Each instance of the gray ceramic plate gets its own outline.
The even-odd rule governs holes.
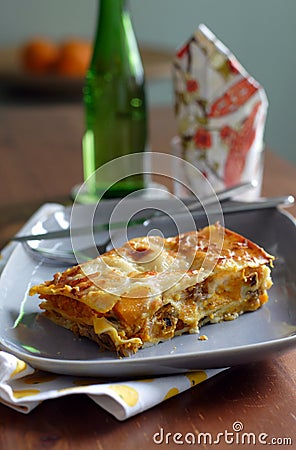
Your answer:
[[[197,335],[184,335],[152,347],[142,350],[130,357],[120,359],[110,352],[99,352],[96,344],[86,339],[76,338],[72,333],[57,326],[40,316],[38,297],[28,297],[28,291],[31,285],[53,278],[53,273],[64,268],[48,266],[33,260],[24,250],[21,244],[17,245],[0,278],[0,344],[3,349],[12,353],[40,369],[58,373],[86,376],[120,377],[171,374],[191,370],[232,366],[266,358],[289,349],[296,345],[296,262],[295,258],[296,246],[296,230],[295,221],[287,214],[275,209],[225,215],[225,225],[255,241],[277,257],[273,271],[274,286],[271,288],[269,302],[256,312],[243,315],[234,321],[202,327],[202,333],[208,336],[208,341],[199,341]],[[44,215],[35,222],[34,229],[52,229],[58,226],[66,226],[69,219],[69,210],[57,207],[57,215]],[[106,202],[101,220],[105,220],[113,207],[113,202]],[[170,227],[166,227],[165,234],[170,234]],[[27,231],[33,231],[31,226]]]

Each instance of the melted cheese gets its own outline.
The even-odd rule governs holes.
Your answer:
[[[266,290],[271,286],[270,271],[266,264],[272,262],[273,257],[256,245],[243,237],[216,224],[201,230],[166,239],[158,237],[146,237],[133,239],[120,248],[115,249],[96,259],[54,275],[54,279],[31,288],[30,295],[38,294],[46,300],[41,305],[47,312],[47,316],[61,325],[80,332],[84,326],[86,335],[92,334],[88,327],[93,327],[94,334],[109,348],[103,335],[108,335],[118,352],[122,354],[128,353],[127,349],[134,351],[145,343],[158,342],[184,332],[197,332],[201,323],[208,321],[230,320],[245,311],[257,309],[266,299]]]

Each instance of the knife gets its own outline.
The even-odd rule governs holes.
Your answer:
[[[242,194],[248,190],[257,186],[256,181],[247,181],[222,190],[215,193],[215,195],[210,195],[203,198],[199,201],[192,202],[186,205],[189,211],[193,212],[199,210],[203,211],[203,207],[208,207],[213,204],[220,202],[225,202],[229,200],[234,196]],[[84,235],[90,232],[90,227],[80,227],[82,228],[63,229],[44,233],[27,235],[16,235],[10,240],[15,241],[22,242],[34,240],[65,238],[75,235],[75,236]],[[93,232],[107,231],[111,230],[125,228],[126,226],[130,227],[144,224],[148,225],[153,218],[156,217],[160,219],[163,217],[167,218],[167,215],[158,211],[148,217],[136,219],[128,222],[118,222],[98,224],[94,225]],[[179,215],[180,213],[175,211],[169,214]]]
[[[221,205],[223,214],[226,214],[257,210],[282,206],[288,207],[293,205],[295,201],[294,197],[291,195],[286,195],[286,196],[263,198],[253,202],[233,202],[229,204]],[[12,238],[11,241],[23,242],[33,240],[45,240],[61,238],[68,238],[71,236],[84,235],[89,232],[90,227],[81,227],[79,228],[66,229],[51,231],[46,233],[25,235],[17,235]],[[156,215],[151,215],[153,216],[133,220],[126,222],[120,222],[97,224],[93,226],[93,232],[106,231],[140,225],[146,226],[155,220],[168,219],[167,215],[162,216]],[[199,209],[191,210],[193,218],[197,218],[205,215],[205,212],[200,205]],[[220,212],[215,208],[207,207],[207,214],[214,214]],[[171,212],[171,216],[183,216],[189,213],[179,212]]]

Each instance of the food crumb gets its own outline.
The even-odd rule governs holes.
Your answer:
[[[208,340],[208,337],[206,335],[202,335],[198,337],[198,340],[204,341]]]

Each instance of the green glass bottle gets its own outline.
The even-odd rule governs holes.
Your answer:
[[[146,151],[147,142],[147,112],[145,92],[145,82],[143,66],[132,24],[127,0],[100,0],[99,16],[94,45],[93,55],[87,75],[84,90],[84,99],[86,122],[86,130],[83,139],[83,163],[85,180],[104,164],[120,156]],[[115,183],[105,192],[104,197],[122,197],[145,186],[145,176],[141,172],[137,175],[129,176]],[[108,179],[101,180],[100,175],[90,177],[87,188],[89,193],[93,196],[101,196],[108,186]],[[118,167],[119,178],[122,171]]]

